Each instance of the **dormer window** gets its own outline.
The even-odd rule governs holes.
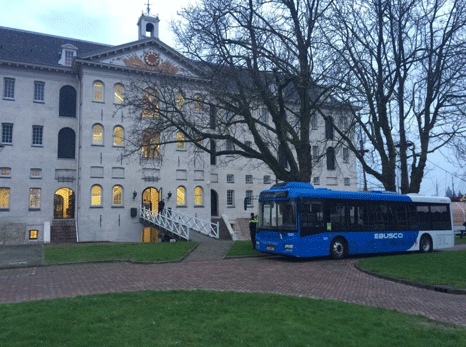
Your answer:
[[[70,66],[72,65],[72,63],[74,55],[75,52],[70,50],[65,50],[65,65]]]
[[[72,66],[74,56],[75,57],[76,57],[78,48],[73,45],[69,44],[65,44],[61,46],[62,52],[61,50],[61,55],[60,59],[58,63],[61,65],[68,66]]]

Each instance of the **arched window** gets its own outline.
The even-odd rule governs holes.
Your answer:
[[[123,189],[121,185],[115,185],[113,188],[113,206],[121,206],[123,205],[123,201],[122,197],[123,193]]]
[[[71,86],[64,86],[60,89],[59,98],[59,117],[76,117],[76,106],[77,94],[75,89]]]
[[[202,187],[198,186],[194,188],[194,205],[197,206],[203,205],[203,191]]]
[[[119,126],[115,126],[114,128],[113,135],[113,146],[123,146],[123,141],[124,131],[123,127]]]
[[[91,189],[91,206],[102,206],[102,187],[99,185],[93,185]]]
[[[95,145],[103,145],[103,126],[100,124],[94,124],[92,128],[92,144]]]
[[[99,81],[94,81],[93,86],[93,101],[102,102],[104,101],[104,86],[103,82]]]
[[[329,147],[326,152],[327,166],[327,170],[335,170],[335,152],[333,147]]]
[[[184,96],[182,92],[179,92],[176,97],[176,106],[179,111],[183,110],[185,100]]]
[[[124,87],[122,84],[118,83],[114,85],[114,103],[117,104],[122,104],[124,99]]]
[[[75,132],[70,128],[64,128],[59,131],[58,136],[58,158],[75,159]]]
[[[152,130],[147,130],[143,132],[142,137],[142,158],[149,159],[155,158],[159,158],[160,154],[160,134]]]
[[[181,186],[180,185],[177,189],[177,206],[185,206],[186,204],[186,191],[185,187]]]
[[[158,91],[152,88],[146,88],[143,95],[142,106],[142,117],[149,117],[153,118],[155,117],[159,117],[159,105],[160,107],[159,101],[160,97]]]
[[[181,150],[185,149],[185,135],[181,132],[177,132],[177,149]]]

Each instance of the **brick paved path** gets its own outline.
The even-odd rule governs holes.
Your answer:
[[[348,259],[341,261],[324,260],[320,259],[315,260],[299,261],[280,258],[260,258],[220,260],[202,260],[157,264],[102,263],[9,269],[0,270],[0,303],[7,303],[102,293],[147,290],[169,290],[174,289],[191,290],[198,289],[249,292],[263,292],[342,301],[384,308],[414,314],[420,314],[433,319],[462,325],[466,325],[466,295],[446,294],[413,287],[373,277],[359,271],[353,266],[357,259]],[[198,248],[197,252],[206,252],[202,248]]]

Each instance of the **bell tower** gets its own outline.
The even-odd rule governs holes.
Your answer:
[[[160,20],[159,20],[158,16],[152,16],[150,12],[150,4],[148,0],[146,13],[142,13],[138,21],[137,26],[138,24],[139,34],[138,39],[141,40],[149,37],[152,38],[159,38],[159,24]]]

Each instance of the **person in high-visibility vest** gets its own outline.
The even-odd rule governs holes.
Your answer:
[[[249,227],[251,240],[253,249],[255,249],[256,242],[255,240],[256,230],[256,226],[258,222],[257,218],[255,217],[254,213],[251,213],[251,217],[249,221]]]

